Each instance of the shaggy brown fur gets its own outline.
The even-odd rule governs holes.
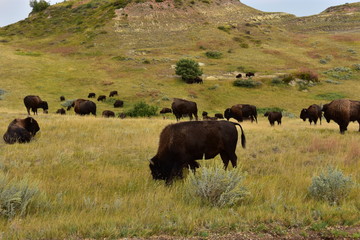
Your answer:
[[[31,117],[28,117],[24,119],[15,119],[10,123],[6,132],[3,137],[4,141],[9,144],[12,144],[16,142],[22,143],[29,142],[36,134],[40,129],[38,124],[36,120]]]

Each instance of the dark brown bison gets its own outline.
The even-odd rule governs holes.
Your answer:
[[[238,74],[237,73],[236,78],[242,78],[242,74]]]
[[[42,101],[40,97],[39,96],[29,95],[24,98],[24,103],[26,107],[29,116],[30,114],[30,109],[31,109],[33,113],[37,115],[37,110],[38,108],[42,108],[44,113],[48,113],[48,104],[46,101]]]
[[[65,115],[66,113],[65,109],[63,108],[61,108],[57,110],[56,113],[57,114]]]
[[[243,148],[245,148],[246,140],[243,130],[240,124],[226,121],[197,121],[193,122],[185,122],[168,125],[161,131],[158,150],[156,155],[150,161],[150,168],[153,179],[164,180],[169,184],[176,177],[182,178],[182,169],[190,167],[194,172],[200,165],[195,161],[203,158],[207,159],[214,158],[219,153],[226,169],[230,160],[233,167],[237,167],[237,157],[235,153],[238,139],[238,133],[235,125],[240,126],[241,130],[241,143]]]
[[[163,108],[160,110],[160,114],[172,113],[172,110],[169,108]]]
[[[69,110],[73,107],[76,114],[83,115],[87,115],[92,114],[96,116],[96,104],[93,102],[89,100],[81,99],[77,99],[66,109]]]
[[[102,101],[106,100],[106,96],[104,95],[100,95],[97,99],[97,101]]]
[[[96,94],[94,93],[89,93],[88,96],[88,98],[95,98],[96,96]]]
[[[227,120],[228,120],[231,118],[233,118],[240,122],[241,122],[248,119],[252,122],[255,120],[257,123],[257,111],[256,106],[247,104],[239,104],[232,106],[232,107],[225,110],[224,115]]]
[[[191,121],[193,117],[192,116],[194,115],[196,120],[198,120],[197,111],[197,104],[194,102],[182,99],[176,98],[174,98],[171,108],[173,113],[176,117],[177,121],[178,121],[184,116],[188,115],[190,119]]]
[[[277,121],[278,125],[281,125],[282,113],[280,112],[267,112],[263,115],[266,116],[267,116],[270,124],[272,126],[274,126],[275,121]]]
[[[219,119],[224,119],[224,118],[223,114],[219,113],[216,113],[214,116]]]
[[[102,112],[102,116],[107,118],[114,117],[115,117],[115,113],[112,111],[109,110],[105,110]]]
[[[203,111],[202,116],[203,116],[203,120],[206,120],[215,121],[219,119],[216,117],[211,117],[207,115],[209,114],[205,111]]]
[[[320,126],[321,124],[322,113],[321,108],[319,105],[313,104],[306,109],[306,108],[302,109],[301,113],[300,114],[300,118],[304,121],[306,121],[306,119],[309,119],[310,124],[310,126],[313,121],[316,126],[318,118],[320,121]]]
[[[359,132],[360,130],[360,101],[356,101],[345,99],[338,99],[324,105],[322,109],[325,118],[328,123],[332,120],[336,122],[339,126],[341,135],[342,134],[344,134],[350,121],[357,121],[359,124]]]
[[[111,91],[109,95],[109,97],[118,96],[118,92],[116,91]]]
[[[122,100],[116,100],[114,103],[114,108],[116,108],[123,107],[124,103]]]
[[[36,120],[31,117],[28,117],[24,119],[15,119],[10,123],[6,132],[3,137],[4,141],[9,144],[12,144],[16,142],[22,143],[29,142],[36,134],[40,129],[38,124]]]
[[[255,76],[255,73],[251,72],[247,72],[246,75],[246,77],[250,77]]]
[[[122,119],[126,118],[126,114],[124,113],[119,113],[118,117]]]
[[[65,97],[64,96],[60,96],[60,101],[65,101]]]

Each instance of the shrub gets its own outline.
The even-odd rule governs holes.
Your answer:
[[[354,70],[356,71],[360,71],[360,64],[354,64],[353,67]]]
[[[277,77],[275,79],[274,77],[271,81],[271,85],[284,85],[285,83],[281,78]]]
[[[337,99],[341,99],[347,97],[343,94],[339,93],[334,93],[334,92],[332,93],[328,93],[318,94],[314,97],[317,99],[324,100],[329,100],[331,101]]]
[[[240,46],[242,48],[249,48],[249,44],[245,43],[241,43]]]
[[[267,107],[265,108],[257,108],[258,115],[259,114],[264,114],[269,111],[269,112],[273,111],[280,112],[285,112],[285,109],[280,108],[276,107]]]
[[[209,58],[216,59],[220,59],[222,57],[222,53],[217,51],[208,51],[204,54]]]
[[[191,81],[197,77],[201,76],[203,72],[202,71],[200,68],[198,63],[193,60],[189,59],[181,59],[176,63],[175,72],[177,75],[181,76],[184,81]]]
[[[245,79],[247,80],[235,80],[233,83],[234,86],[241,87],[250,88],[254,88],[258,87],[262,85],[262,83],[258,81],[254,81],[250,79]]]
[[[223,31],[229,34],[230,34],[230,31],[232,27],[230,26],[219,26],[218,29]]]
[[[338,67],[334,68],[324,72],[327,75],[333,78],[341,80],[347,80],[351,78],[352,76],[352,70],[350,68],[346,67]]]
[[[41,195],[39,190],[36,186],[32,186],[25,180],[18,182],[9,179],[5,174],[1,172],[0,175],[0,216],[7,218],[12,218],[18,215],[23,216],[27,214],[34,205],[37,198]]]
[[[300,69],[300,70],[294,74],[295,76],[296,77],[303,80],[311,81],[315,82],[319,82],[318,75],[317,73],[310,69],[304,69]]]
[[[126,112],[124,113],[128,116],[133,117],[146,117],[155,116],[157,115],[158,107],[156,106],[151,106],[142,101],[137,103],[136,103],[134,107]]]
[[[40,1],[34,0],[30,0],[30,7],[32,7],[32,13],[35,13],[40,12],[44,10],[50,6],[50,3],[45,1],[46,0],[38,0]]]
[[[243,181],[245,177],[245,174],[240,172],[238,169],[229,170],[225,170],[221,167],[212,167],[210,168],[203,168],[195,174],[191,172],[185,184],[185,188],[187,192],[187,195],[191,198],[199,198],[203,203],[208,204],[219,207],[232,206],[238,203],[250,194],[243,185]]]
[[[312,179],[312,183],[309,188],[309,194],[316,199],[326,201],[331,205],[336,205],[348,195],[353,186],[353,182],[351,177],[347,177],[339,170],[332,168],[327,168],[327,172],[323,172],[318,176],[317,176]]]

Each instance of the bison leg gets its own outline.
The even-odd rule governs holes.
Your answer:
[[[226,152],[221,152],[220,155],[224,165],[224,169],[226,170],[228,166],[230,159]]]
[[[234,148],[234,152],[221,152],[220,155],[224,164],[224,168],[226,171],[229,161],[231,161],[233,168],[236,168],[237,166],[237,157],[235,153],[235,149]]]
[[[30,108],[27,108],[28,115],[30,115]]]

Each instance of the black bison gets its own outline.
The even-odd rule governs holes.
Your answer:
[[[37,110],[38,108],[42,108],[44,113],[48,113],[48,104],[46,101],[42,101],[40,97],[39,96],[29,95],[24,98],[24,103],[26,107],[29,116],[30,114],[30,109],[31,109],[33,113],[37,115]]]
[[[198,120],[197,111],[197,104],[194,102],[182,99],[176,98],[174,98],[171,108],[173,113],[176,117],[177,121],[179,121],[183,116],[188,115],[190,119],[191,120],[193,119],[192,115],[194,115],[196,120]]]
[[[224,111],[224,115],[227,120],[228,120],[231,118],[233,118],[240,122],[241,122],[244,120],[250,119],[252,123],[255,120],[257,124],[257,111],[256,106],[247,104],[238,104],[231,107],[232,108],[228,108]]]
[[[219,119],[216,117],[211,117],[207,115],[209,114],[205,111],[203,111],[202,116],[203,116],[203,120],[210,120],[215,121]]]
[[[109,97],[118,96],[118,92],[116,91],[111,91],[109,95]]]
[[[191,84],[195,83],[202,84],[203,83],[203,79],[198,76],[197,77],[186,80],[186,83]]]
[[[224,119],[224,118],[223,114],[219,113],[216,113],[214,116],[219,119]]]
[[[95,98],[96,96],[96,94],[94,93],[89,93],[88,96],[88,98]]]
[[[255,76],[255,73],[251,72],[247,72],[246,75],[246,77],[250,77]]]
[[[238,74],[237,73],[236,78],[242,78],[242,74]]]
[[[342,134],[344,134],[350,121],[357,121],[359,124],[359,132],[360,130],[360,101],[356,101],[345,99],[339,99],[331,102],[327,104],[324,104],[322,110],[324,113],[325,120],[329,123],[331,119],[332,120],[336,122],[339,126],[341,135]]]
[[[116,100],[114,103],[114,108],[116,108],[123,107],[124,103],[122,100]]]
[[[104,95],[100,95],[97,99],[97,101],[102,101],[106,100],[106,96]]]
[[[57,114],[65,115],[66,113],[65,109],[63,108],[61,108],[57,110],[56,113]]]
[[[65,97],[64,96],[60,96],[60,101],[65,101]]]
[[[300,114],[300,118],[304,121],[306,121],[306,119],[309,119],[310,124],[310,126],[313,121],[316,126],[318,118],[320,121],[320,126],[321,124],[322,113],[321,108],[319,105],[313,104],[306,109],[306,108],[302,109],[301,113]]]
[[[160,114],[172,113],[172,110],[169,108],[163,108],[160,110]]]
[[[105,110],[102,112],[102,116],[107,118],[114,117],[115,117],[115,113],[112,111],[109,110]]]
[[[29,142],[36,134],[40,129],[39,125],[35,119],[31,117],[28,117],[24,119],[15,119],[10,123],[6,132],[3,137],[4,141],[8,144],[12,144],[16,142],[22,143]]]
[[[219,153],[226,169],[230,160],[233,167],[237,167],[237,157],[235,153],[238,139],[238,133],[235,125],[240,126],[241,130],[241,143],[243,148],[245,148],[246,140],[243,130],[240,124],[226,121],[197,121],[193,122],[185,122],[168,125],[162,131],[160,135],[160,139],[157,153],[150,161],[149,165],[153,179],[160,180],[165,180],[168,185],[176,177],[182,178],[182,169],[190,167],[194,172],[200,165],[195,161],[203,158],[207,159],[214,158]]]
[[[278,125],[281,125],[282,113],[280,112],[267,112],[263,115],[266,116],[267,116],[270,124],[272,126],[274,126],[275,121],[277,121]]]
[[[77,99],[66,109],[69,110],[73,107],[76,114],[83,115],[87,115],[92,114],[96,116],[96,104],[93,102],[89,100],[81,99]]]
[[[124,113],[119,113],[118,117],[122,119],[126,118],[126,114]]]

